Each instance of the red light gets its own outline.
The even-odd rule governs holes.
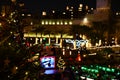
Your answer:
[[[32,52],[32,54],[35,54],[35,52]]]

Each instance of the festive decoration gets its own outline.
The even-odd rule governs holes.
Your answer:
[[[81,57],[80,54],[78,54],[76,59],[77,61],[81,61]]]
[[[59,69],[64,69],[65,67],[65,62],[61,57],[60,55],[57,65]]]

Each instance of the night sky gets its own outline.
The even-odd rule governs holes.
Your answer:
[[[65,10],[65,6],[67,5],[78,6],[78,4],[82,3],[88,5],[90,7],[91,7],[95,8],[96,6],[96,0],[22,0],[25,4],[26,6],[25,7],[31,11],[37,11],[46,10],[44,11],[48,10],[46,11],[51,10]],[[112,0],[112,8],[113,10],[117,10],[118,11],[119,10],[120,12],[120,0]]]
[[[95,5],[96,1],[94,0],[26,0],[24,1],[27,8],[31,10],[65,10],[66,6],[66,5],[77,6],[81,3],[89,5],[91,7],[95,8]]]

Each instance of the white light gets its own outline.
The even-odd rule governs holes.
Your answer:
[[[55,13],[54,9],[52,12],[53,13]]]
[[[87,18],[84,18],[84,22],[87,22]]]
[[[42,15],[45,16],[46,16],[46,12],[42,12]]]
[[[83,7],[83,4],[79,4],[79,7]]]
[[[24,16],[24,14],[21,15]]]
[[[49,25],[53,24],[51,23],[53,22],[49,21]]]
[[[8,45],[11,45],[11,43],[8,43]]]
[[[66,22],[63,24],[67,25],[69,23]]]
[[[55,25],[55,22],[52,22],[53,25]]]
[[[70,20],[69,25],[72,25],[72,22]]]
[[[59,25],[59,22],[57,22],[57,25]]]
[[[26,15],[29,16],[31,16],[31,14]]]
[[[16,22],[16,20],[12,21],[15,22]]]
[[[65,49],[63,49],[63,55],[65,55]]]
[[[67,5],[66,10],[69,10],[69,7]]]
[[[63,22],[59,23],[62,25],[63,25]]]
[[[72,51],[70,51],[69,54],[72,55]]]
[[[90,9],[93,10],[93,8]]]
[[[28,75],[28,72],[25,72],[25,75]]]
[[[64,11],[63,14],[66,14]]]
[[[88,23],[88,19],[86,18],[84,18],[83,21],[84,24],[87,24]]]
[[[48,21],[46,21],[45,23],[47,26],[48,22]]]
[[[33,22],[31,22],[30,25],[33,25]]]
[[[15,67],[16,71],[18,68],[19,67]]]
[[[44,21],[42,21],[42,25],[44,25]]]

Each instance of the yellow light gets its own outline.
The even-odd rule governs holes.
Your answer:
[[[93,10],[93,8],[90,9]]]
[[[42,25],[44,25],[44,21],[42,21]]]
[[[28,72],[25,72],[25,75],[28,75]]]
[[[16,0],[11,0],[12,2],[16,2]]]
[[[45,23],[47,26],[48,22],[48,21],[46,21]]]
[[[49,25],[53,24],[51,23],[53,22],[49,21]]]
[[[67,5],[66,10],[69,10],[69,6],[68,7]]]
[[[52,22],[53,25],[55,25],[55,22]]]
[[[63,14],[66,14],[64,11]]]
[[[63,23],[66,25],[69,23],[65,22]]]
[[[2,23],[0,23],[0,26],[2,26]]]
[[[15,67],[16,71],[18,68],[19,67]]]
[[[86,4],[86,10],[88,10],[88,6]]]
[[[62,25],[63,25],[63,22],[59,23]]]
[[[83,7],[83,4],[79,4],[79,7]]]
[[[44,10],[42,13],[43,16],[46,16],[46,12]]]
[[[24,14],[21,15],[24,16]]]
[[[69,25],[72,25],[72,22],[70,20]]]
[[[57,25],[59,25],[59,22],[57,22]]]
[[[54,9],[52,12],[53,13],[55,13]]]

